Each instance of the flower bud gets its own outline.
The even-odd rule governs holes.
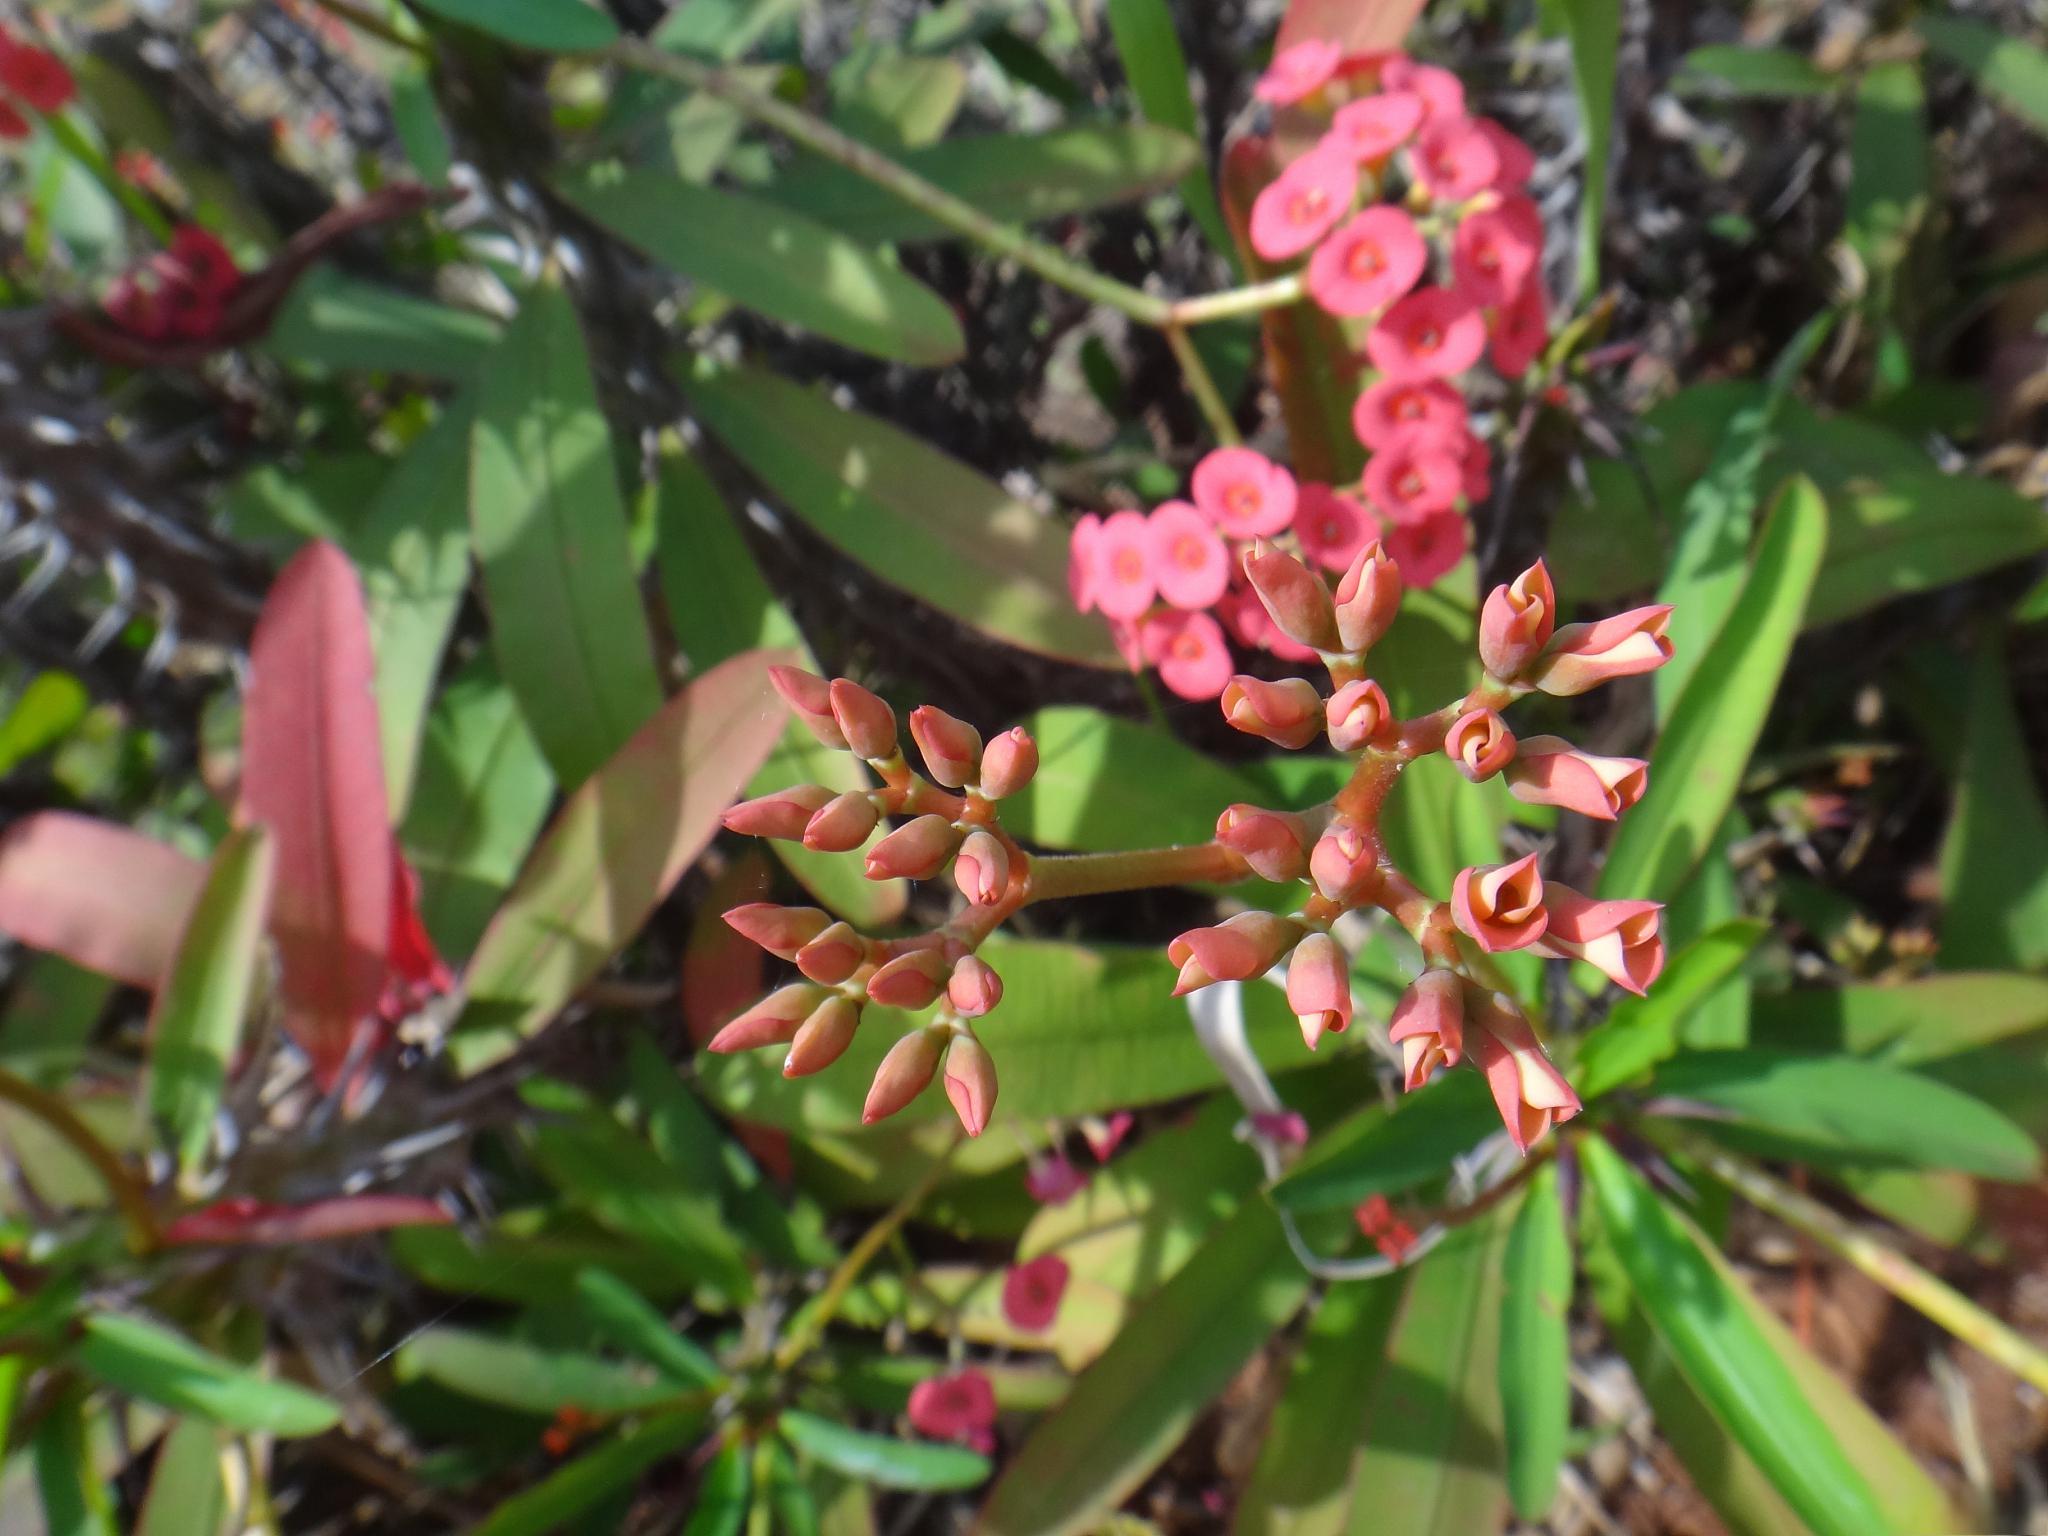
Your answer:
[[[810,907],[790,907],[759,901],[736,907],[724,913],[724,921],[737,932],[763,949],[785,960],[792,960],[799,949],[823,932],[833,921],[825,911]]]
[[[1300,942],[1289,961],[1286,989],[1289,1006],[1298,1018],[1305,1044],[1313,1051],[1325,1032],[1343,1032],[1351,1021],[1353,1009],[1348,967],[1341,951],[1327,932],[1311,932]]]
[[[707,1049],[721,1054],[790,1042],[805,1018],[828,994],[823,988],[806,983],[796,983],[778,989],[727,1024],[708,1042]]]
[[[874,760],[895,758],[899,750],[896,718],[889,706],[869,690],[844,678],[832,680],[829,686],[830,705],[836,722],[850,749],[863,758]]]
[[[1558,806],[1592,818],[1612,821],[1641,798],[1647,783],[1647,763],[1634,758],[1597,756],[1580,751],[1559,737],[1543,736],[1521,740],[1516,761],[1507,768],[1509,792],[1523,803]]]
[[[954,881],[968,901],[978,906],[989,907],[998,904],[1008,891],[1010,876],[1010,858],[1007,848],[988,829],[977,827],[966,835],[954,863]]]
[[[1294,750],[1304,746],[1322,729],[1322,700],[1313,684],[1302,678],[1291,678],[1275,683],[1240,674],[1225,684],[1220,701],[1225,718],[1237,729]]]
[[[1400,606],[1403,588],[1399,567],[1388,554],[1380,540],[1374,539],[1364,545],[1338,583],[1333,608],[1342,649],[1356,654],[1370,649],[1391,626]]]
[[[1357,753],[1373,743],[1394,723],[1391,707],[1380,685],[1368,678],[1346,683],[1334,693],[1325,705],[1325,722],[1330,743],[1340,753]]]
[[[1424,971],[1405,991],[1391,1015],[1389,1040],[1402,1049],[1406,1091],[1416,1091],[1440,1067],[1455,1067],[1462,1058],[1466,982],[1453,971],[1433,968]]]
[[[1340,820],[1332,824],[1318,841],[1310,857],[1310,876],[1319,893],[1330,901],[1349,905],[1356,902],[1377,876],[1380,851],[1376,842],[1354,823]]]
[[[786,666],[774,666],[769,671],[771,683],[796,716],[824,746],[839,750],[846,750],[847,742],[832,711],[829,685],[825,680],[798,668]]]
[[[1244,573],[1277,628],[1295,642],[1321,652],[1333,652],[1339,648],[1338,631],[1330,592],[1323,579],[1290,555],[1261,539],[1243,559]]]
[[[1488,953],[1526,948],[1543,937],[1547,920],[1544,905],[1545,883],[1536,863],[1537,855],[1533,853],[1507,864],[1465,868],[1454,879],[1451,904],[1454,924]]]
[[[862,1111],[862,1124],[870,1124],[894,1114],[908,1105],[929,1085],[938,1068],[948,1032],[945,1028],[927,1027],[905,1035],[892,1046],[878,1068]]]
[[[980,1017],[992,1011],[999,1003],[1003,994],[1003,985],[997,972],[977,956],[969,954],[956,963],[947,986],[947,999],[953,1010],[964,1018]]]
[[[1545,886],[1544,903],[1548,921],[1536,952],[1554,957],[1583,960],[1597,967],[1622,989],[1642,996],[1661,972],[1666,955],[1660,931],[1662,904],[1643,900],[1596,901],[1552,881]]]
[[[840,921],[832,924],[799,950],[794,958],[799,969],[809,980],[826,985],[835,985],[848,979],[867,959],[866,939],[847,923]]]
[[[963,1030],[955,1034],[946,1055],[943,1087],[968,1137],[977,1137],[985,1130],[997,1096],[997,1080],[992,1058],[973,1033]]]
[[[836,796],[812,815],[804,830],[802,840],[806,848],[823,852],[846,852],[862,846],[879,822],[880,814],[865,791],[847,791]]]
[[[962,834],[944,815],[928,814],[917,817],[892,831],[867,852],[864,872],[871,881],[898,878],[920,880],[933,878],[942,870],[960,844]]]
[[[1217,822],[1216,841],[1243,858],[1255,873],[1268,881],[1285,882],[1301,878],[1308,870],[1308,849],[1314,832],[1307,818],[1294,813],[1271,811],[1241,803],[1228,806]]]
[[[1298,922],[1269,913],[1254,911],[1235,915],[1218,926],[1192,929],[1171,941],[1167,956],[1180,970],[1173,996],[1179,996],[1219,981],[1244,981],[1263,974],[1300,940],[1304,931]]]
[[[801,840],[813,815],[834,797],[833,791],[819,785],[799,785],[738,803],[722,814],[722,823],[728,830],[745,835],[795,841]]]
[[[1486,1078],[1498,1111],[1512,1141],[1524,1155],[1555,1124],[1576,1116],[1582,1107],[1574,1090],[1548,1057],[1528,1021],[1505,995],[1474,989],[1466,1013],[1466,1040],[1469,1053]]]
[[[870,1000],[883,1006],[913,1011],[926,1007],[936,1000],[947,981],[951,967],[939,949],[927,947],[899,955],[880,966],[868,980],[867,991]]]
[[[1515,680],[1541,652],[1552,637],[1557,602],[1545,562],[1539,560],[1509,583],[1495,588],[1483,606],[1479,629],[1479,653],[1486,672],[1502,680]]]
[[[928,774],[936,783],[957,790],[975,777],[983,750],[980,734],[970,725],[934,706],[924,705],[913,710],[909,718],[911,733],[924,760]]]
[[[861,1003],[838,993],[821,1003],[805,1020],[794,1036],[783,1066],[784,1077],[798,1077],[814,1074],[835,1062],[852,1043],[861,1017]]]
[[[1017,792],[1030,782],[1037,772],[1039,762],[1038,751],[1033,738],[1022,727],[1013,727],[993,739],[983,752],[979,780],[981,791],[988,799],[999,800]]]
[[[1462,714],[1447,731],[1443,750],[1464,777],[1475,784],[1488,779],[1512,762],[1516,752],[1516,739],[1497,712],[1489,708],[1475,708]]]
[[[1526,679],[1542,691],[1556,696],[1574,696],[1613,679],[1653,671],[1669,660],[1673,650],[1665,632],[1671,608],[1653,604],[1593,623],[1569,625],[1557,630],[1528,671]]]

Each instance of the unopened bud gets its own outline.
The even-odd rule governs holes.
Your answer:
[[[1324,1032],[1343,1032],[1354,1015],[1348,968],[1341,950],[1327,932],[1310,932],[1295,949],[1288,963],[1286,992],[1290,1009],[1296,1014],[1306,1045],[1313,1051]]]
[[[955,1034],[946,1056],[943,1087],[968,1137],[978,1137],[986,1128],[997,1097],[997,1080],[992,1058],[974,1035],[964,1029]]]
[[[1219,925],[1191,930],[1176,937],[1168,946],[1168,959],[1180,969],[1173,995],[1178,996],[1220,981],[1245,981],[1264,974],[1300,940],[1304,931],[1297,921],[1266,912],[1254,911],[1235,915]]]
[[[1608,681],[1656,670],[1672,657],[1672,646],[1665,633],[1671,608],[1653,604],[1593,623],[1570,625],[1556,631],[1540,656],[1529,667],[1525,678],[1543,692],[1560,697],[1574,696]]]
[[[1392,710],[1380,685],[1368,678],[1346,684],[1334,692],[1325,707],[1325,718],[1329,741],[1338,752],[1359,753],[1377,740],[1393,722]]]
[[[896,1113],[912,1102],[930,1083],[938,1068],[948,1032],[944,1027],[928,1027],[905,1034],[887,1053],[877,1071],[862,1111],[862,1123],[871,1124]]]
[[[921,880],[933,878],[942,870],[960,844],[963,835],[944,815],[928,814],[917,817],[892,831],[869,850],[865,860],[865,875],[872,880],[899,878]]]
[[[895,757],[899,751],[896,719],[890,707],[874,693],[847,679],[839,678],[829,684],[830,705],[837,724],[851,750],[865,759],[884,760]]]
[[[1038,750],[1032,737],[1022,727],[1012,727],[989,742],[983,754],[979,779],[981,791],[990,800],[1000,800],[1022,789],[1036,774],[1039,763]]]
[[[968,955],[957,962],[947,986],[947,998],[954,1011],[965,1018],[980,1017],[992,1011],[999,1003],[1003,994],[1003,985],[997,972],[978,956]]]
[[[980,734],[969,724],[934,706],[924,705],[913,710],[909,718],[910,729],[931,778],[943,786],[958,789],[975,777],[983,750]]]
[[[1320,652],[1335,652],[1339,646],[1339,635],[1330,592],[1323,579],[1287,553],[1261,540],[1244,559],[1244,573],[1277,628],[1295,642]]]
[[[1356,825],[1347,821],[1332,823],[1319,840],[1310,857],[1311,877],[1318,891],[1329,901],[1348,904],[1357,900],[1377,874],[1379,847]]]
[[[757,1003],[722,1028],[707,1045],[707,1050],[722,1054],[789,1042],[805,1018],[828,995],[823,988],[806,983],[796,983],[779,989]]]
[[[1497,712],[1488,707],[1468,710],[1449,727],[1444,744],[1444,752],[1468,781],[1478,784],[1499,772],[1515,759],[1516,739]]]
[[[745,835],[795,841],[801,840],[812,817],[833,798],[833,792],[819,785],[800,785],[741,802],[731,807],[722,816],[722,823],[728,830]]]
[[[1552,582],[1541,559],[1510,582],[1494,589],[1482,607],[1478,643],[1481,660],[1488,674],[1503,680],[1514,680],[1533,662],[1551,639],[1555,624],[1556,602]]]
[[[1367,541],[1339,581],[1334,602],[1336,625],[1342,649],[1356,654],[1371,649],[1392,624],[1402,600],[1403,584],[1399,569],[1378,539]]]
[[[776,665],[769,670],[770,681],[796,716],[824,746],[839,750],[846,750],[847,742],[832,711],[829,684],[823,679],[797,668]]]
[[[1242,803],[1228,806],[1217,820],[1216,841],[1242,857],[1257,875],[1270,881],[1285,882],[1301,878],[1308,870],[1308,850],[1314,834],[1310,822],[1298,814],[1267,810]]]
[[[880,814],[865,791],[846,791],[836,796],[817,811],[806,825],[802,840],[806,847],[821,852],[846,852],[862,846],[879,822]]]
[[[1010,877],[1010,860],[1008,849],[985,828],[975,828],[966,835],[954,863],[954,879],[963,895],[974,905],[986,907],[998,904],[1007,893]]]
[[[820,909],[809,907],[789,907],[760,901],[736,907],[723,914],[725,922],[737,932],[763,949],[785,960],[793,959],[798,951],[832,924],[831,916]]]
[[[841,921],[833,923],[796,953],[795,962],[802,973],[812,981],[826,985],[835,985],[848,979],[867,959],[867,945],[865,939],[847,923]]]
[[[868,980],[867,991],[870,1000],[882,1006],[914,1011],[928,1006],[938,998],[947,981],[951,967],[943,955],[936,948],[922,948],[896,957],[882,964]]]
[[[1226,719],[1237,729],[1294,750],[1306,745],[1323,727],[1322,700],[1313,684],[1299,677],[1270,682],[1240,674],[1226,684],[1219,700]]]
[[[783,1068],[784,1077],[798,1077],[816,1073],[836,1061],[853,1041],[861,1016],[861,1004],[856,1000],[837,993],[829,997],[807,1016],[793,1038]]]

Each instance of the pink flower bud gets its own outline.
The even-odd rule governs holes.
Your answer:
[[[1313,684],[1302,678],[1289,678],[1276,683],[1238,674],[1225,685],[1220,700],[1224,716],[1235,728],[1293,750],[1304,746],[1322,730],[1322,701]]]
[[[938,948],[920,948],[898,956],[882,964],[867,981],[869,999],[879,1005],[912,1011],[926,1007],[936,1000],[945,986],[951,969],[950,965]]]
[[[1318,841],[1310,856],[1310,876],[1319,893],[1332,902],[1353,904],[1377,877],[1380,850],[1377,842],[1358,826],[1348,821],[1339,821],[1332,824]]]
[[[1433,968],[1422,972],[1403,994],[1392,1013],[1389,1040],[1402,1049],[1406,1092],[1421,1087],[1438,1067],[1455,1067],[1463,1057],[1466,982],[1452,971]]]
[[[1526,1018],[1505,995],[1474,989],[1466,1015],[1466,1044],[1470,1055],[1486,1078],[1504,1124],[1516,1147],[1525,1154],[1552,1126],[1576,1115],[1582,1107],[1574,1090],[1550,1060]]]
[[[1348,966],[1340,949],[1327,932],[1311,932],[1299,943],[1289,961],[1286,990],[1289,1007],[1297,1016],[1306,1046],[1313,1051],[1325,1032],[1343,1032],[1351,1021],[1353,1009]]]
[[[1670,658],[1673,650],[1665,632],[1671,608],[1662,604],[1635,609],[1595,623],[1569,625],[1557,630],[1527,674],[1527,680],[1543,692],[1558,696],[1574,696],[1613,679],[1654,671]]]
[[[1363,750],[1383,734],[1393,722],[1392,712],[1383,690],[1375,681],[1364,679],[1345,684],[1333,694],[1325,706],[1326,727],[1331,744],[1338,752],[1355,753]]]
[[[831,925],[832,920],[826,912],[812,907],[790,907],[761,902],[745,904],[725,912],[724,920],[736,931],[765,950],[785,960],[793,960],[796,952]]]
[[[929,1085],[937,1071],[949,1032],[944,1028],[926,1027],[905,1035],[892,1046],[878,1068],[862,1111],[862,1124],[871,1124],[896,1113],[913,1101]]]
[[[1323,579],[1293,557],[1261,539],[1243,559],[1244,573],[1278,630],[1297,643],[1325,653],[1339,649],[1337,624],[1330,592]]]
[[[1661,903],[1638,900],[1596,901],[1553,881],[1545,887],[1544,903],[1549,919],[1537,953],[1590,962],[1625,990],[1642,996],[1661,972],[1666,954],[1660,932]]]
[[[721,819],[726,829],[745,835],[795,841],[801,840],[811,819],[835,795],[828,788],[816,785],[800,785],[741,802],[725,812]]]
[[[813,815],[804,829],[802,840],[806,848],[823,852],[846,852],[862,846],[879,822],[880,814],[865,791],[848,791],[835,796]]]
[[[989,743],[982,756],[979,780],[982,794],[990,800],[999,800],[1017,792],[1030,782],[1038,768],[1038,751],[1032,737],[1022,727],[1014,727],[999,735]]]
[[[769,674],[772,684],[797,717],[823,745],[838,750],[846,750],[847,742],[832,711],[829,685],[825,680],[800,669],[787,666],[774,666]]]
[[[708,1042],[707,1049],[721,1054],[790,1042],[802,1022],[828,994],[823,988],[806,983],[796,983],[778,989],[727,1024]]]
[[[1219,981],[1244,981],[1263,974],[1302,938],[1303,930],[1295,921],[1255,910],[1233,916],[1218,926],[1193,929],[1175,938],[1168,947],[1168,959],[1181,969],[1173,995],[1178,996]]]
[[[985,828],[976,827],[965,836],[954,864],[954,879],[963,895],[973,904],[984,907],[994,906],[1001,902],[1009,888],[1011,868],[1008,849]]]
[[[970,725],[934,706],[924,705],[912,710],[909,721],[910,729],[931,778],[943,786],[958,789],[975,776],[983,750],[980,734]]]
[[[864,872],[871,881],[898,878],[920,880],[933,878],[941,871],[959,845],[963,835],[946,817],[934,813],[917,817],[892,831],[867,852]]]
[[[1509,583],[1495,588],[1483,606],[1479,629],[1479,654],[1487,673],[1503,680],[1515,680],[1543,650],[1552,637],[1557,603],[1546,565],[1540,559]]]
[[[943,1082],[944,1090],[968,1136],[977,1137],[985,1130],[997,1096],[997,1078],[992,1058],[972,1033],[961,1031],[955,1035],[946,1055]]]
[[[783,1076],[792,1078],[814,1074],[835,1062],[851,1044],[860,1021],[861,1005],[857,1000],[836,993],[820,1003],[797,1030],[783,1066]]]
[[[1284,882],[1300,879],[1308,870],[1308,849],[1315,832],[1306,818],[1296,814],[1266,810],[1243,803],[1228,806],[1217,821],[1216,841],[1242,857],[1257,875],[1269,881]]]
[[[1003,993],[1003,985],[997,972],[978,956],[968,955],[956,963],[947,986],[947,998],[953,1010],[965,1018],[980,1017],[990,1012],[1000,1003]]]
[[[831,709],[850,749],[865,759],[884,760],[895,757],[899,750],[896,718],[889,706],[868,689],[841,677],[829,684]]]
[[[1455,925],[1488,953],[1526,948],[1543,937],[1547,920],[1544,905],[1545,884],[1536,862],[1535,852],[1507,864],[1463,869],[1454,880],[1451,906]]]
[[[794,958],[799,969],[809,980],[826,985],[835,985],[848,979],[868,958],[867,940],[847,923],[840,921],[831,924],[797,952]]]
[[[1580,751],[1559,737],[1543,736],[1521,740],[1516,761],[1506,770],[1510,793],[1523,803],[1558,806],[1595,819],[1611,821],[1641,798],[1647,783],[1647,763],[1634,758],[1598,756]]]
[[[1338,582],[1334,602],[1334,613],[1341,647],[1345,652],[1362,653],[1378,642],[1394,621],[1402,599],[1403,579],[1399,568],[1380,540],[1368,540]]]
[[[1476,708],[1466,712],[1453,723],[1445,736],[1444,751],[1467,781],[1478,783],[1492,777],[1515,759],[1516,739],[1497,712],[1489,708]]]

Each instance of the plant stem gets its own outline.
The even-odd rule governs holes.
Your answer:
[[[1757,1207],[1800,1230],[1963,1341],[2043,1392],[2048,1392],[2048,1354],[1891,1246],[1864,1232],[1825,1205],[1797,1191],[1750,1162],[1730,1154],[1700,1135],[1681,1133],[1674,1138],[1680,1150]]]
[[[94,1168],[126,1221],[130,1249],[143,1254],[157,1247],[161,1231],[142,1186],[113,1150],[60,1098],[10,1073],[0,1069],[0,1102],[11,1103],[39,1120]]]
[[[408,36],[378,16],[348,0],[314,0],[314,4],[344,22],[388,44],[409,51],[422,58],[432,60],[432,46],[419,38]]]
[[[1169,322],[1162,327],[1162,332],[1179,366],[1188,389],[1219,443],[1229,446],[1240,444],[1242,440],[1228,406],[1186,330],[1181,324]]]
[[[1212,294],[1174,301],[1170,303],[1167,324],[1185,327],[1253,314],[1299,302],[1306,292],[1303,273],[1294,274]]]
[[[53,141],[69,158],[94,179],[140,224],[160,243],[168,244],[173,237],[172,225],[147,197],[120,177],[100,151],[66,113],[60,112],[43,118]]]
[[[1029,900],[1038,901],[1200,882],[1221,883],[1244,879],[1249,872],[1239,855],[1217,843],[1131,851],[1039,857],[1032,859]]]

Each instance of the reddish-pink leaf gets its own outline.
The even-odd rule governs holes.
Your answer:
[[[767,862],[757,849],[750,848],[725,867],[709,886],[695,916],[680,962],[679,993],[684,1025],[693,1043],[701,1046],[741,1012],[758,1000],[766,989],[766,953],[725,923],[723,914],[735,906],[768,899],[772,888]]]
[[[154,989],[164,972],[204,878],[204,865],[178,850],[121,825],[63,812],[34,813],[0,833],[0,931],[31,947],[54,952],[80,966],[131,985]]]
[[[167,1225],[161,1237],[166,1246],[205,1245],[265,1246],[339,1238],[402,1227],[451,1224],[453,1219],[445,1208],[429,1198],[399,1195],[362,1195],[338,1197],[298,1206],[281,1205],[244,1198],[225,1199],[179,1217]]]
[[[282,957],[286,1027],[310,1057],[319,1083],[333,1087],[359,1030],[374,1021],[384,981],[390,937],[394,878],[378,719],[372,689],[374,662],[360,586],[346,555],[328,542],[311,543],[284,568],[268,596],[252,642],[242,760],[242,818],[269,827],[276,847],[273,929]]]
[[[1373,53],[1398,48],[1424,7],[1424,0],[1292,0],[1282,21],[1275,41],[1275,53],[1302,41],[1319,39],[1338,43],[1347,54]]]

